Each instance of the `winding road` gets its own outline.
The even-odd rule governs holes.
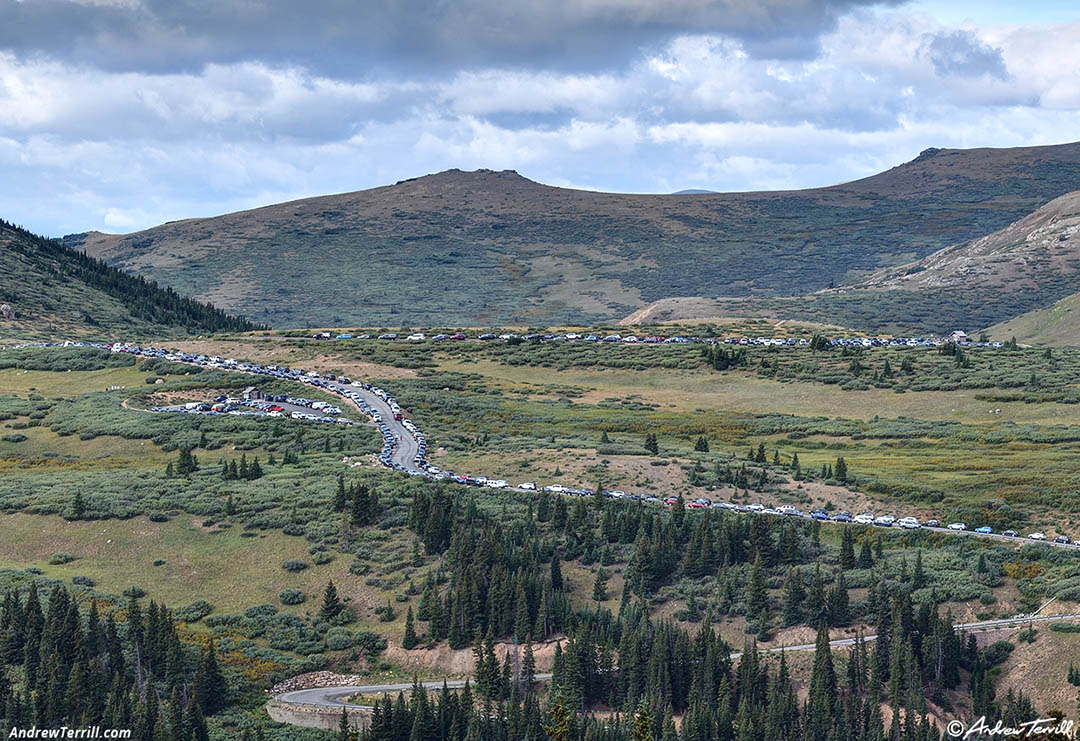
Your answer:
[[[360,710],[371,707],[347,702],[346,698],[359,694],[366,695],[378,695],[411,690],[413,682],[397,684],[360,685],[294,690],[274,695],[273,699],[279,703],[317,708],[339,709],[343,707]],[[1045,616],[1033,615],[967,623],[954,624],[954,628],[963,632],[1067,621],[1080,621],[1080,614]],[[771,652],[794,651],[812,651],[816,649],[816,643],[771,647],[759,646],[759,650]],[[830,641],[830,648],[848,647],[856,644],[858,638],[844,638]],[[437,691],[442,688],[444,680],[421,682],[424,689]],[[466,679],[445,680],[446,686],[451,689],[463,688]],[[552,674],[536,674],[536,681],[550,681]],[[862,636],[864,642],[876,641],[877,635]],[[737,659],[742,656],[742,652],[732,652],[731,659]]]
[[[380,417],[386,428],[383,464],[413,475],[433,476],[419,448],[423,435],[414,425],[411,431],[404,420],[394,420],[392,397],[379,389],[355,382],[346,383],[287,369],[290,374],[286,379],[302,382],[333,393],[363,412],[365,406]],[[363,708],[346,702],[344,698],[357,694],[378,694],[410,689],[413,685],[408,683],[349,686],[288,691],[273,697],[277,702],[302,707],[325,708]],[[969,623],[955,624],[957,629],[967,631],[1010,627],[1032,623],[1047,623],[1063,621],[1080,621],[1080,614],[1041,616],[1037,614]],[[943,527],[921,529],[956,536],[978,537],[1017,544],[1043,543],[1052,547],[1080,550],[1080,543],[1057,543],[1050,540],[1035,541],[1029,538],[1009,537],[996,533],[978,533],[968,530],[956,531]],[[223,363],[198,362],[188,358],[169,355],[171,361],[260,376],[278,377],[264,367],[228,360]],[[107,346],[114,351],[128,352],[149,357],[163,357],[152,349],[118,344]],[[769,651],[809,651],[815,649],[815,643],[762,649]],[[829,642],[832,647],[851,646],[857,641],[853,637]],[[443,680],[422,683],[425,688],[436,690],[443,686]],[[446,680],[447,687],[456,688],[463,686],[465,680]],[[539,674],[536,678],[541,681],[550,680],[551,674]],[[811,519],[807,513],[795,515],[774,515]],[[876,635],[863,636],[864,641],[876,640]],[[741,653],[733,653],[731,658],[738,658]]]

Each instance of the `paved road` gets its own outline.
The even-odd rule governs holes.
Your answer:
[[[313,707],[336,708],[346,707],[357,708],[367,707],[346,703],[345,698],[358,694],[377,695],[411,690],[412,682],[399,684],[360,685],[288,691],[274,696],[277,702]],[[957,630],[966,631],[1013,627],[1022,625],[1066,621],[1080,621],[1080,614],[1042,616],[1034,615],[958,624],[954,626]],[[816,649],[816,643],[803,644],[760,649],[771,652],[792,651],[811,651]],[[857,638],[845,638],[830,641],[831,648],[856,645]],[[440,680],[421,683],[426,690],[440,690],[444,682]],[[447,687],[452,689],[464,687],[465,679],[445,680]],[[552,674],[536,674],[537,681],[550,681]],[[867,642],[876,640],[877,635],[865,635],[862,640]],[[733,652],[730,657],[735,660],[742,656],[742,652]]]
[[[360,387],[345,384],[331,383],[330,388],[340,393],[347,390],[358,393],[372,409],[376,410],[398,439],[392,457],[393,461],[400,464],[410,471],[419,470],[415,462],[415,458],[418,452],[418,443],[409,430],[405,428],[402,421],[393,420],[393,414],[388,403],[374,393],[367,391]],[[355,406],[351,399],[343,396],[342,401]]]

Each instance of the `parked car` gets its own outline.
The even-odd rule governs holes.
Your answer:
[[[1029,534],[1027,538],[1040,541],[1044,541],[1047,539],[1045,534],[1041,532],[1034,532]]]
[[[863,513],[854,517],[854,522],[861,524],[873,524],[875,517],[872,513]]]
[[[1018,533],[1016,530],[1008,529],[1001,534],[1006,537],[1018,537]]]
[[[939,521],[935,519],[928,519],[923,525],[924,527],[933,528],[939,528],[941,525]]]
[[[1072,542],[1071,537],[1064,535],[1059,535],[1053,539],[1053,542],[1061,544],[1071,544]]]
[[[980,534],[991,534],[993,531],[991,527],[987,526],[980,526],[973,531]]]
[[[963,531],[967,529],[966,524],[961,522],[955,522],[948,525],[948,530],[959,531]]]

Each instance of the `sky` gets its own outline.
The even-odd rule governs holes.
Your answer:
[[[181,218],[209,216],[307,196],[364,189],[447,169],[509,169],[551,185],[611,191],[663,193],[692,188],[727,191],[814,187],[863,177],[912,159],[927,147],[1021,146],[1080,141],[1080,10],[1074,2],[974,0],[262,0],[0,0],[0,217],[52,237],[92,229],[125,233]]]

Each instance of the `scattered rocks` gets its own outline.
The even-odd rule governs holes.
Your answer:
[[[316,671],[296,676],[278,683],[268,690],[268,694],[275,695],[291,691],[318,688],[363,685],[366,678],[358,674],[348,675],[340,674],[328,671]]]

